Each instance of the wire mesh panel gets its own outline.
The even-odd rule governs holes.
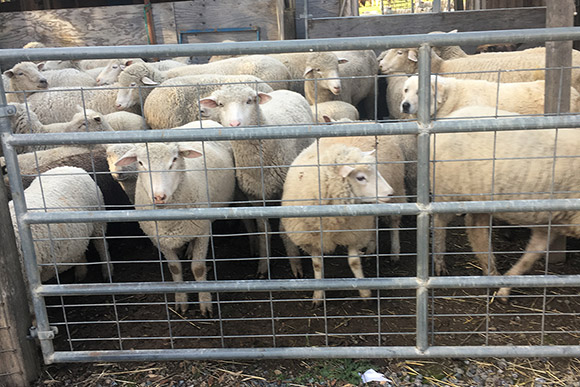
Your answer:
[[[15,135],[4,119],[2,138],[13,200],[12,204],[46,362],[247,357],[566,356],[577,352],[578,280],[575,256],[579,206],[576,173],[578,111],[544,117],[541,111],[503,114],[503,103],[514,103],[497,84],[508,72],[495,70],[491,105],[442,114],[453,93],[444,89],[460,82],[458,72],[430,77],[430,45],[424,45],[416,52],[419,75],[399,82],[399,99],[389,115],[379,112],[381,82],[403,77],[386,71],[364,77],[371,81],[371,95],[363,115],[368,121],[324,118],[316,122],[314,115],[323,108],[319,98],[327,85],[347,93],[346,80],[313,68],[305,87],[313,86],[315,106],[297,93],[257,79],[175,78],[170,84],[107,86],[119,94],[128,90],[146,123],[158,130],[89,131],[91,88],[81,91],[83,129],[59,134],[22,131]],[[499,40],[577,38],[577,29],[492,33],[456,36],[419,35],[416,38],[364,38],[358,45],[396,49],[430,42],[435,46]],[[225,44],[224,52],[210,46],[186,48],[208,54],[353,49],[349,40]],[[549,265],[555,235],[570,236],[565,264]],[[34,112],[34,96],[24,95],[20,108],[29,121]],[[149,103],[151,96],[174,93],[157,111]],[[16,154],[21,148],[42,145],[66,147]],[[138,53],[104,49],[99,55],[119,56]],[[97,55],[83,49],[65,49],[66,55]],[[166,57],[173,47],[155,48]]]

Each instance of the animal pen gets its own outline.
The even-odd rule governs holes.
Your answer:
[[[39,342],[46,363],[69,362],[268,358],[411,358],[501,356],[580,356],[578,316],[580,312],[580,276],[575,269],[555,274],[547,261],[531,275],[484,276],[474,263],[461,223],[452,223],[448,230],[453,237],[447,248],[449,275],[433,276],[431,240],[433,215],[580,210],[579,192],[572,192],[568,198],[556,198],[558,192],[547,192],[542,199],[503,200],[499,194],[487,200],[441,202],[431,192],[436,184],[430,167],[450,160],[436,160],[429,150],[440,134],[552,129],[555,133],[580,127],[578,114],[476,119],[430,120],[430,47],[490,43],[580,40],[579,28],[558,28],[441,34],[186,45],[59,48],[30,50],[10,49],[0,51],[0,60],[31,60],[243,54],[419,47],[419,120],[395,122],[377,117],[373,120],[341,125],[313,125],[47,134],[12,134],[9,117],[16,111],[5,100],[5,90],[1,90],[0,123],[2,143],[21,242],[23,258],[36,321],[34,336]],[[386,136],[401,134],[417,136],[418,160],[409,162],[417,167],[416,195],[407,195],[407,203],[378,203],[347,205],[276,206],[264,199],[257,203],[240,202],[228,207],[157,208],[153,210],[104,205],[100,211],[28,209],[24,199],[24,188],[15,147],[35,145],[73,145],[300,138],[315,139],[340,136]],[[250,231],[241,231],[239,219],[277,219],[281,218],[403,215],[402,242],[400,262],[390,262],[388,227],[378,221],[375,225],[376,249],[368,248],[363,263],[366,278],[351,278],[342,250],[324,256],[324,279],[312,279],[308,257],[304,257],[305,278],[294,279],[278,238],[285,230],[273,228],[266,278],[254,279],[256,259],[248,250]],[[85,282],[75,283],[61,274],[48,283],[41,283],[35,255],[35,242],[31,229],[38,224],[106,222],[123,226],[104,237],[110,252],[111,263],[88,262],[89,274]],[[183,219],[213,220],[207,262],[211,272],[209,281],[195,281],[188,270],[185,282],[173,282],[162,255],[130,221],[171,221]],[[488,241],[503,262],[519,255],[527,237],[520,227],[493,223],[494,237]],[[212,317],[201,317],[195,293],[212,292]],[[189,293],[189,311],[183,314],[173,305],[175,292]],[[494,295],[497,288],[514,287],[511,304],[500,304]],[[103,264],[115,267],[115,277],[102,278],[96,272]],[[312,309],[311,291],[325,291],[321,306]],[[549,158],[555,165],[565,158],[579,158],[580,154],[561,157],[556,152]],[[355,290],[371,290],[373,294],[362,301]],[[576,257],[580,251],[572,245],[567,252]],[[94,176],[104,172],[90,171]]]

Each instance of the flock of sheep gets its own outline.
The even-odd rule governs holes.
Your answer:
[[[215,57],[207,64],[189,65],[178,59],[150,63],[139,59],[21,62],[2,74],[9,103],[17,107],[11,124],[14,133],[30,133],[197,128],[201,130],[223,127],[310,125],[347,125],[362,118],[377,119],[376,98],[385,98],[391,119],[414,119],[418,106],[417,49],[390,49],[377,56],[373,51],[349,51]],[[411,134],[369,137],[332,137],[316,139],[252,139],[239,141],[121,144],[84,147],[28,146],[17,150],[29,211],[97,210],[121,203],[123,191],[136,209],[215,207],[229,206],[239,200],[258,206],[280,202],[282,206],[403,202],[416,190],[417,138]],[[575,171],[580,165],[576,154],[580,141],[575,129],[489,133],[438,134],[432,144],[432,194],[435,201],[556,198],[576,197]],[[445,74],[432,77],[431,115],[436,118],[496,117],[544,113],[544,78],[545,51],[541,47],[523,51],[468,55],[457,46],[432,49],[432,73]],[[294,276],[302,277],[300,250],[311,256],[315,278],[322,278],[323,256],[340,246],[347,247],[349,265],[355,277],[364,278],[360,255],[374,253],[376,246],[375,216],[282,218],[279,226]],[[78,280],[86,274],[84,254],[90,241],[95,242],[106,280],[112,280],[113,270],[105,242],[105,223],[32,225],[37,258],[43,282],[74,266]],[[195,281],[206,281],[206,257],[212,229],[210,220],[139,221],[142,230],[165,256],[174,282],[183,280],[181,257],[190,260]],[[495,217],[515,225],[534,226],[527,251],[507,274],[524,274],[558,235],[580,237],[580,220],[576,212],[496,213]],[[245,222],[252,251],[259,258],[258,275],[267,275],[271,228],[267,219]],[[488,228],[468,228],[468,238],[485,274],[498,274],[493,254],[488,254]],[[436,274],[445,274],[445,227],[454,216],[434,215],[434,262]],[[388,216],[392,259],[400,258],[399,230],[401,216]],[[573,69],[570,112],[579,112],[580,70]],[[469,214],[465,218],[466,225],[489,226],[489,214]],[[212,313],[212,294],[199,293],[199,306],[204,315]],[[377,74],[388,75],[386,96],[377,95]],[[187,294],[175,294],[176,304],[184,312],[188,307]],[[323,300],[323,291],[314,292],[314,304]],[[574,65],[580,65],[580,53],[573,52]],[[507,299],[509,288],[503,288],[498,294]],[[360,290],[361,297],[370,297],[370,290]],[[9,203],[15,225],[14,208]]]

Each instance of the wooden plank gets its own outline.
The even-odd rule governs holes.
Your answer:
[[[153,3],[153,15],[155,27],[157,43],[160,44],[174,44],[178,43],[174,13],[174,3]]]
[[[226,0],[218,2],[211,0],[194,0],[196,1],[174,2],[176,31],[207,29],[249,27],[260,27],[261,40],[275,40],[279,39],[276,17],[276,1],[260,2],[259,7],[254,0]],[[226,39],[237,40],[247,40],[248,35],[252,36],[255,41],[256,33],[234,32],[232,33],[225,33],[190,35],[186,38],[188,43],[220,41]],[[233,13],[227,10],[236,10]]]
[[[542,7],[537,8],[511,9],[448,12],[436,14],[417,14],[393,15],[341,18],[333,18],[309,21],[309,33],[311,38],[352,37],[363,36],[417,34],[435,31],[449,31],[455,29],[462,31],[475,31],[508,29],[541,28],[545,26],[546,9]]]
[[[26,386],[40,375],[40,361],[36,354],[35,342],[27,339],[28,329],[31,325],[31,320],[28,309],[27,292],[22,275],[10,214],[8,208],[8,198],[5,185],[1,183],[0,187],[0,233],[3,237],[0,246],[0,302],[0,352],[0,385],[11,386]],[[3,182],[4,175],[0,173],[1,182]]]
[[[0,23],[3,27],[3,33],[0,37],[0,48],[18,48],[30,41],[39,41],[51,46],[90,46],[147,44],[147,37],[142,6],[129,5],[124,6],[66,9],[12,13],[0,13]]]

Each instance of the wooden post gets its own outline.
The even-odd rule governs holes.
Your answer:
[[[572,55],[572,41],[558,41],[556,42],[546,42],[546,68],[559,68],[554,70],[546,70],[545,77],[545,114],[566,113],[570,112],[570,95]],[[555,27],[568,27],[573,26],[575,7],[574,0],[547,1],[546,24],[546,28]],[[566,247],[566,237],[560,236],[551,244],[550,249],[555,250],[565,251]],[[549,258],[549,263],[556,263],[565,261],[565,252],[560,253],[550,253]]]
[[[34,341],[27,339],[28,331],[32,324],[28,306],[27,294],[28,290],[23,279],[21,267],[9,211],[6,188],[3,182],[4,174],[0,173],[0,229],[2,240],[0,244],[0,386],[27,386],[40,375],[40,362]]]
[[[155,45],[156,44],[156,39],[154,23],[152,11],[152,5],[150,0],[144,0],[144,4],[146,15],[146,21],[147,25],[148,37],[149,44]]]

